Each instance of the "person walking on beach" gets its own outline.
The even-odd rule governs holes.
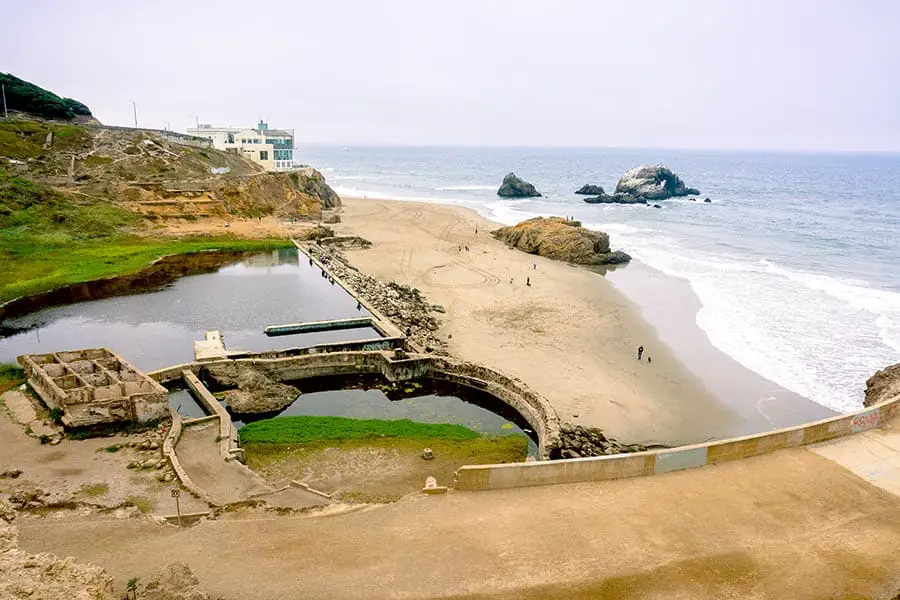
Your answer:
[[[534,261],[533,264],[533,270],[536,270],[536,261]]]
[[[526,285],[530,287],[531,286],[530,281],[530,277],[527,277],[526,280]]]
[[[638,347],[637,354],[638,360],[641,360],[644,351],[644,347],[642,345]]]

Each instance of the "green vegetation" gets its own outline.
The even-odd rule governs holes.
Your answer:
[[[82,151],[87,149],[91,136],[87,129],[79,125],[61,125],[52,123],[13,120],[0,122],[0,155],[19,160],[43,157],[47,154],[44,145],[50,132],[54,134],[52,149],[56,151],[67,152]]]
[[[258,443],[285,444],[331,440],[369,439],[386,438],[465,440],[473,440],[480,437],[478,433],[461,425],[420,423],[408,420],[368,420],[337,417],[303,416],[289,416],[263,420],[248,424],[240,430],[241,443]]]
[[[84,161],[84,166],[91,168],[105,165],[110,163],[114,160],[108,156],[96,155],[92,155],[87,157]]]
[[[16,364],[0,364],[0,393],[1,393],[18,386],[25,382],[24,370]]]
[[[76,493],[76,495],[84,497],[97,497],[105,495],[109,491],[109,487],[108,483],[97,483],[93,484],[83,484]]]
[[[168,240],[154,240],[126,234],[127,228],[138,223],[139,215],[108,202],[94,199],[83,201],[0,169],[0,301],[48,290],[64,285],[135,272],[163,255],[182,254],[211,250],[234,251],[266,250],[289,246],[289,241],[276,239],[245,240],[229,237]]]
[[[64,414],[64,409],[57,407],[50,409],[48,417],[56,424],[61,425],[62,423],[62,418]]]
[[[120,444],[114,444],[109,446],[105,446],[97,449],[97,452],[115,453],[122,449],[123,446]]]
[[[34,84],[18,78],[11,74],[0,73],[0,84],[4,84],[7,104],[9,110],[20,111],[44,118],[51,119],[71,120],[77,116],[91,116],[90,110],[82,103],[70,98],[63,98]]]
[[[150,499],[143,496],[128,496],[125,501],[126,505],[137,507],[140,512],[146,514],[150,513],[154,507],[154,502]]]

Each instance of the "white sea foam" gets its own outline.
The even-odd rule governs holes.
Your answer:
[[[688,246],[689,240],[653,226],[603,222],[604,215],[640,214],[644,206],[593,206],[594,219],[582,219],[586,227],[609,232],[613,247],[621,248],[655,269],[688,281],[702,306],[695,319],[712,344],[751,370],[791,390],[834,410],[847,411],[861,408],[865,380],[884,365],[900,361],[900,293],[878,289],[863,281],[788,268],[771,260],[711,254]],[[420,201],[468,206],[489,219],[508,225],[537,216],[559,215],[575,207],[547,203],[541,212],[532,202],[524,207],[521,200],[462,201],[445,197],[409,196],[337,186],[338,194],[362,197]],[[461,186],[447,186],[434,191],[448,191]]]
[[[682,246],[680,242],[653,230],[604,225],[624,249],[643,262],[670,275],[687,279],[702,305],[696,320],[714,345],[752,370],[783,386],[834,410],[845,411],[861,408],[865,380],[876,370],[900,359],[900,294],[870,287],[864,282],[789,269],[767,260],[755,261],[738,257],[709,256]]]
[[[493,190],[497,189],[497,185],[455,185],[453,186],[449,186],[439,187],[433,188],[437,191],[478,191]]]

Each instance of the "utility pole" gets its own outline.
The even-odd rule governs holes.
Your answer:
[[[0,85],[0,89],[2,89],[2,93],[4,112],[4,117],[8,119],[8,113],[5,94],[5,84],[1,86]]]
[[[138,123],[136,109],[136,103],[132,99],[131,103],[133,104],[134,118],[134,126],[137,130],[138,126]]]
[[[195,120],[196,128],[199,129],[199,117],[196,115],[191,115]]]

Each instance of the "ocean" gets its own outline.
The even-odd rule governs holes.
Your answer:
[[[831,409],[843,412],[861,408],[866,379],[878,369],[900,361],[900,155],[607,149],[414,147],[316,147],[300,147],[297,158],[320,169],[340,195],[449,203],[466,206],[495,221],[509,225],[539,215],[572,215],[587,227],[609,232],[612,244],[655,270],[687,281],[701,304],[695,320],[714,346],[761,376]],[[676,199],[660,202],[662,209],[637,206],[587,204],[574,191],[586,183],[601,185],[609,194],[628,167],[664,163],[712,203]],[[502,199],[494,193],[509,170],[535,185],[544,197],[531,199]]]

